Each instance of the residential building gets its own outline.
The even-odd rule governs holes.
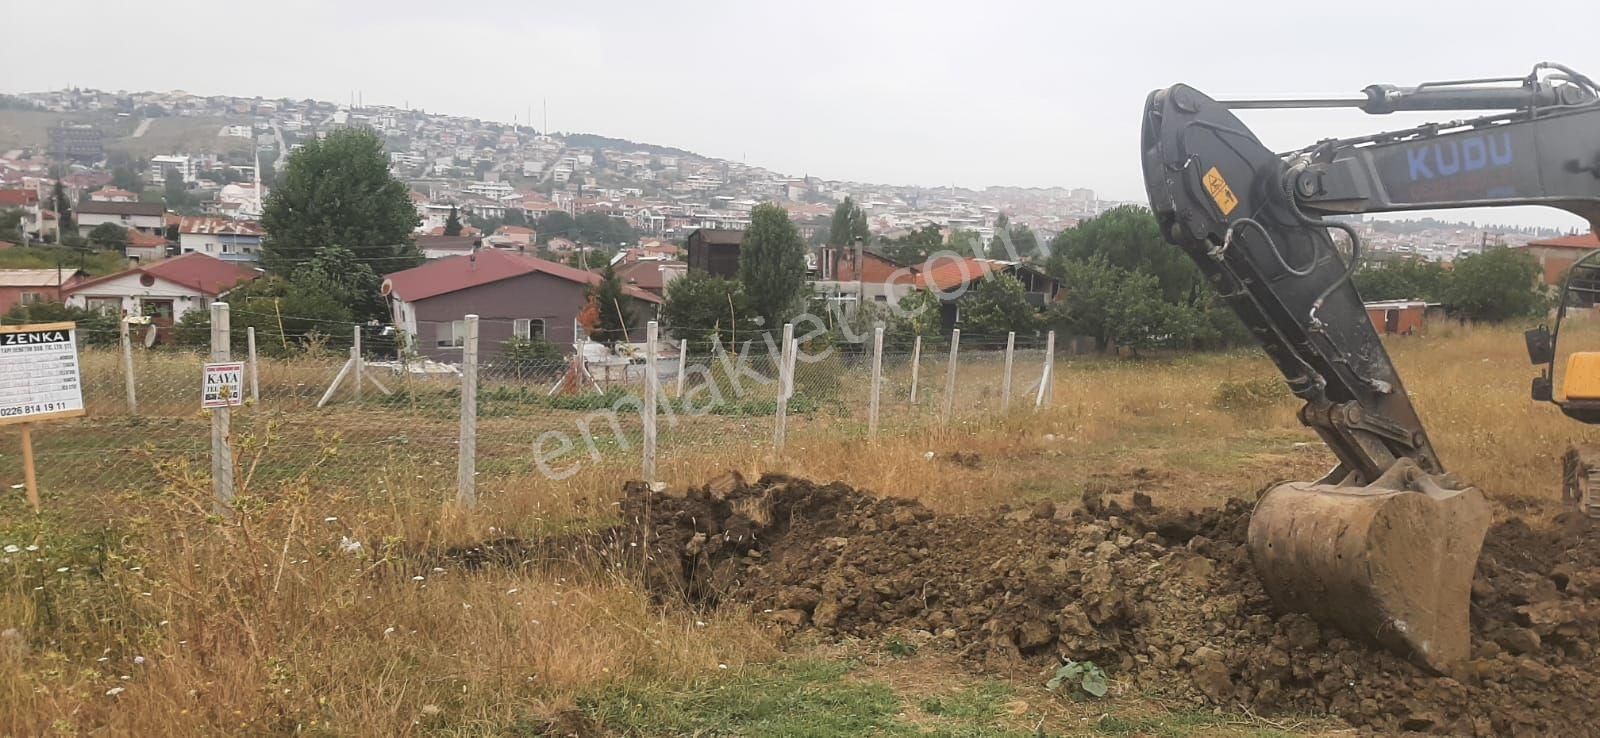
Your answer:
[[[104,133],[95,125],[63,123],[49,130],[49,150],[51,157],[59,159],[70,159],[82,162],[94,163],[104,158]]]
[[[42,269],[0,269],[0,313],[8,312],[17,305],[29,305],[50,302],[64,302],[63,290],[88,279],[87,273],[77,269],[46,268]]]
[[[600,281],[600,275],[507,250],[485,249],[474,253],[435,260],[418,267],[388,275],[382,286],[383,293],[390,303],[394,325],[412,339],[410,344],[427,357],[447,362],[459,361],[465,334],[464,315],[494,316],[479,321],[479,354],[488,361],[498,354],[501,345],[514,337],[540,337],[572,352],[577,335],[576,319],[586,304],[589,287]],[[647,309],[634,311],[641,325],[651,318],[661,300],[656,295],[634,287],[624,287],[625,293]]]
[[[190,310],[207,309],[212,302],[234,287],[257,277],[259,272],[241,265],[220,260],[202,253],[191,253],[151,264],[142,264],[122,272],[77,283],[64,289],[67,304],[79,308],[104,311],[112,314],[149,316],[157,329],[158,341],[170,340],[170,328]]]
[[[225,261],[253,262],[258,260],[264,233],[258,223],[246,220],[235,220],[212,216],[185,216],[178,221],[179,249],[181,254],[200,253],[216,257]]]
[[[164,236],[152,234],[129,228],[126,232],[127,241],[124,251],[130,261],[139,264],[148,264],[165,258],[169,255],[172,245]]]
[[[460,235],[456,236],[434,235],[420,235],[415,237],[414,244],[426,259],[436,259],[469,254],[481,246],[480,239],[477,235]]]
[[[159,155],[152,158],[150,164],[150,175],[153,182],[157,184],[164,184],[168,170],[175,170],[185,183],[193,183],[197,181],[198,165],[191,157],[184,155]]]
[[[1551,239],[1531,241],[1522,246],[1512,247],[1524,250],[1533,255],[1541,267],[1541,280],[1546,286],[1559,287],[1563,282],[1568,269],[1580,258],[1589,252],[1600,248],[1600,239],[1593,233],[1579,235],[1572,235]]]
[[[690,233],[686,240],[686,246],[688,253],[688,267],[690,271],[703,271],[719,277],[732,278],[737,277],[739,268],[739,252],[744,230],[722,230],[699,228]]]
[[[651,293],[659,297],[664,297],[666,288],[673,280],[684,275],[687,271],[687,266],[684,262],[649,259],[623,263],[615,267],[615,272],[625,284]]]
[[[533,245],[537,237],[536,229],[521,226],[507,225],[502,225],[495,231],[494,236],[525,247]]]
[[[130,191],[114,187],[109,186],[100,189],[89,194],[89,200],[97,202],[137,202],[139,198],[138,194]]]
[[[87,236],[95,226],[105,223],[111,223],[127,229],[134,229],[157,235],[165,233],[164,206],[160,203],[124,202],[100,202],[92,201],[80,203],[75,214],[80,235]]]

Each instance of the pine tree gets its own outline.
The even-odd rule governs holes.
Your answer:
[[[789,319],[801,308],[806,267],[804,242],[784,209],[776,204],[765,203],[754,208],[751,215],[751,227],[746,231],[740,247],[739,279],[755,313],[762,318],[767,329],[774,329]]]
[[[59,239],[76,232],[73,216],[72,206],[62,183],[58,180],[55,184],[52,195],[52,208],[56,211],[59,230]]]
[[[449,215],[444,226],[443,234],[446,236],[460,236],[463,230],[463,226],[456,206],[452,205]]]
[[[624,285],[611,264],[607,263],[600,275],[600,281],[591,285],[589,293],[590,305],[586,305],[585,313],[589,312],[588,308],[592,306],[597,314],[592,319],[593,325],[585,325],[591,339],[608,346],[629,340],[628,328],[634,321],[631,299],[624,293]]]

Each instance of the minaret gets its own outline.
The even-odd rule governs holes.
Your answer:
[[[264,206],[264,192],[263,194],[260,173],[260,155],[259,148],[257,148],[254,155],[255,159],[255,165],[253,171],[253,181],[254,189],[251,206],[255,218],[261,217]]]

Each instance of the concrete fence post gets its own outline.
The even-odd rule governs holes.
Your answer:
[[[948,423],[952,416],[956,383],[960,335],[960,329],[952,329],[951,342],[947,371],[942,416],[942,421]]]
[[[642,473],[645,481],[651,483],[656,481],[657,423],[658,387],[659,383],[657,357],[659,331],[657,321],[649,321],[647,325],[645,375],[642,409],[643,445]]]
[[[125,389],[127,409],[130,415],[138,415],[136,392],[136,385],[130,329],[125,316],[119,320],[119,335],[125,380]]]
[[[686,378],[687,358],[688,350],[687,352],[688,343],[687,339],[681,339],[679,346],[679,357],[676,380],[676,385],[675,398],[681,398],[684,392]]]
[[[1040,408],[1047,405],[1053,394],[1053,375],[1055,332],[1050,330],[1047,335],[1046,350],[1039,387],[1035,399],[1035,407]]]
[[[459,441],[457,503],[469,507],[476,505],[476,466],[475,450],[476,444],[479,324],[479,315],[469,314],[464,317],[465,331],[462,366]]]
[[[361,325],[353,325],[353,342],[351,350],[351,360],[353,375],[354,400],[358,405],[361,401],[363,390],[363,370]]]
[[[918,403],[918,384],[920,368],[920,356],[922,344],[922,337],[919,335],[915,337],[913,352],[911,359],[911,375],[910,404],[915,405]]]
[[[255,330],[253,326],[247,328],[246,336],[249,366],[249,375],[251,398],[252,404],[258,406],[260,402],[259,393],[259,367],[257,354]]]
[[[1002,411],[1008,410],[1011,399],[1015,341],[1015,332],[1008,332],[1004,362],[1004,371],[1002,383]]]
[[[232,517],[234,494],[234,467],[231,446],[231,407],[211,408],[212,418],[212,467],[214,495],[214,512],[225,517]],[[230,331],[231,327],[229,305],[224,302],[216,302],[211,305],[211,345],[210,362],[223,363],[230,361],[231,351]]]
[[[870,394],[869,417],[869,438],[876,438],[879,429],[880,392],[882,381],[883,348],[884,338],[884,325],[880,322],[875,325],[874,330],[872,368]]]
[[[779,388],[776,405],[776,413],[774,433],[774,452],[781,455],[786,439],[786,416],[789,397],[792,392],[793,380],[793,363],[790,359],[790,355],[794,350],[793,323],[784,323],[782,334],[779,373]]]

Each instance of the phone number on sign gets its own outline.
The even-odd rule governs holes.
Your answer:
[[[10,417],[64,411],[71,409],[70,403],[60,402],[49,402],[0,408],[0,417]]]

